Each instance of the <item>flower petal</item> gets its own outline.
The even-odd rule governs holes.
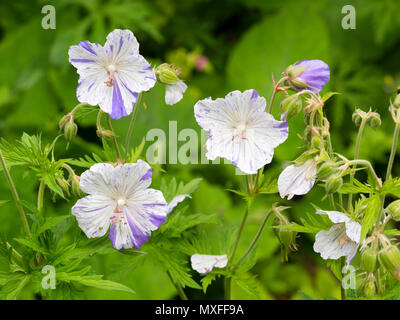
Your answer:
[[[343,256],[346,256],[348,265],[349,264],[357,252],[358,248],[358,244],[352,241],[347,239],[346,241],[340,242],[339,239],[343,235],[343,231],[339,224],[334,224],[329,231],[321,230],[323,231],[318,232],[315,238],[315,242],[313,248],[315,252],[320,253],[323,259],[337,259]]]
[[[351,219],[345,223],[346,229],[346,233],[348,237],[352,240],[357,243],[360,243],[361,233],[361,225],[357,222]]]
[[[167,213],[168,214],[172,212],[176,206],[186,198],[191,198],[191,196],[187,194],[181,194],[176,196],[168,203],[166,211]]]
[[[314,93],[322,91],[324,85],[329,82],[330,78],[330,70],[328,65],[324,62],[320,60],[304,60],[296,64],[296,66],[305,66],[307,67],[297,78],[302,81],[309,85],[308,89],[314,92]]]
[[[150,186],[152,179],[152,169],[144,160],[139,160],[135,163],[128,163],[115,167],[111,175],[111,183],[116,193],[125,195],[127,199],[131,198],[134,194],[140,190],[144,190]]]
[[[347,215],[341,212],[335,211],[326,211],[317,209],[316,212],[318,214],[323,214],[328,215],[329,219],[334,223],[336,223],[347,222],[351,220]]]
[[[106,54],[104,48],[98,44],[87,41],[82,41],[78,45],[69,47],[69,60],[72,65],[77,68],[77,71],[80,76],[77,89],[77,97],[80,102],[85,102],[96,106],[103,99],[105,86],[104,81],[106,81],[108,76],[105,68],[104,67],[104,61],[106,61]]]
[[[139,44],[136,38],[131,31],[126,29],[124,30],[116,29],[107,35],[106,42],[104,46],[105,49],[111,58],[111,60],[117,63],[122,59],[123,61],[126,57],[130,55],[134,55],[139,53]]]
[[[166,89],[165,100],[166,104],[170,105],[174,105],[182,99],[183,95],[187,88],[187,86],[183,81],[179,81],[174,83],[165,85]]]
[[[316,172],[316,163],[312,160],[308,160],[303,164],[299,166],[291,165],[285,168],[280,175],[278,179],[278,187],[281,198],[287,196],[289,201],[294,195],[303,195],[309,192],[313,186],[315,182]]]
[[[100,237],[104,235],[107,231],[110,223],[110,218],[113,214],[113,211],[115,207],[115,202],[108,198],[97,195],[90,195],[78,200],[76,204],[72,208],[72,214],[76,217],[79,226],[84,232],[88,238]]]
[[[223,268],[227,265],[228,259],[226,254],[224,255],[211,255],[195,254],[191,256],[191,261],[192,269],[196,270],[199,273],[204,274],[210,272],[214,267]]]
[[[88,170],[83,173],[80,178],[80,187],[83,192],[90,194],[96,194],[104,196],[112,196],[112,191],[110,188],[111,178],[114,167],[110,164],[106,163],[99,163],[94,165]]]

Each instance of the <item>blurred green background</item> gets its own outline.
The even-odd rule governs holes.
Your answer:
[[[151,128],[160,128],[168,132],[168,121],[177,120],[178,131],[189,127],[201,132],[193,116],[193,106],[199,99],[223,97],[230,91],[254,88],[269,101],[272,92],[271,74],[277,79],[288,65],[303,59],[322,59],[331,67],[331,80],[324,90],[341,92],[327,102],[326,111],[330,120],[334,149],[350,158],[353,152],[356,130],[350,118],[356,107],[375,110],[382,115],[382,126],[375,130],[367,128],[361,146],[360,156],[373,162],[379,174],[383,175],[390,149],[393,126],[388,110],[389,99],[400,82],[400,14],[400,2],[395,0],[344,1],[340,0],[299,1],[239,0],[95,0],[19,1],[1,0],[0,5],[0,136],[12,142],[26,132],[30,134],[41,133],[44,141],[49,142],[58,134],[58,120],[78,103],[76,99],[77,72],[68,62],[68,47],[84,40],[104,44],[107,34],[116,28],[132,29],[140,44],[140,53],[154,65],[166,61],[182,68],[184,78],[189,87],[182,100],[175,106],[164,105],[164,87],[158,83],[145,98],[147,109],[139,111],[134,133],[134,145],[138,144]],[[312,251],[313,237],[303,234],[298,239],[299,251],[291,254],[287,263],[280,262],[280,247],[272,229],[264,230],[257,252],[257,263],[251,271],[257,277],[256,283],[261,299],[303,299],[309,296],[321,299],[340,298],[340,288],[337,281],[318,255]],[[244,202],[237,195],[227,192],[227,188],[238,188],[242,180],[230,165],[177,165],[164,165],[167,177],[185,181],[198,177],[205,178],[188,202],[191,212],[218,215],[226,225],[238,225],[244,210]],[[175,289],[162,269],[154,260],[137,265],[130,263],[131,257],[115,254],[94,256],[89,261],[97,272],[107,279],[122,282],[136,291],[136,295],[95,289],[84,290],[82,297],[92,299],[177,299]],[[239,254],[244,252],[256,232],[265,212],[273,202],[290,203],[289,217],[296,221],[305,212],[313,212],[312,203],[328,209],[328,200],[323,200],[324,190],[317,186],[306,196],[296,198],[291,202],[283,201],[277,196],[264,196],[259,198],[253,208],[239,248]],[[78,136],[65,151],[65,140],[57,144],[56,153],[57,158],[76,158],[102,149],[96,134],[95,113],[80,120]],[[279,172],[286,161],[294,160],[301,152],[301,141],[297,135],[305,130],[302,115],[290,119],[290,136],[286,143],[277,148],[273,162],[264,169]],[[20,234],[22,228],[14,202],[10,202],[0,208],[0,236],[10,239]],[[11,171],[22,199],[35,203],[38,184],[35,175],[20,168]],[[76,199],[53,203],[51,196],[46,194],[46,216],[67,215]],[[50,3],[56,8],[56,30],[43,30],[41,8]],[[352,4],[356,10],[356,30],[344,30],[341,25],[343,5]],[[204,297],[200,290],[187,290],[189,298],[222,298],[223,285],[220,278]],[[0,175],[0,200],[12,199],[4,177]],[[234,285],[233,298],[254,299],[254,295]],[[126,118],[113,123],[117,132],[123,137],[130,119]],[[153,180],[153,187],[159,187],[161,175],[160,171]],[[396,160],[392,175],[400,175],[400,167]],[[273,112],[278,116],[278,98]],[[28,290],[23,298],[32,298]],[[201,278],[193,272],[196,281]],[[147,141],[145,148],[153,143]]]

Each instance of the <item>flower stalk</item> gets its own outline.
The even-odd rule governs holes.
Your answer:
[[[0,162],[7,180],[13,196],[15,202],[18,210],[25,230],[29,238],[31,238],[31,235],[29,225],[22,205],[19,196],[12,178],[10,174],[3,155],[0,149]]]

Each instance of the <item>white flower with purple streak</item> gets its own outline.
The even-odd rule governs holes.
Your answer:
[[[167,204],[161,192],[157,190],[148,188],[151,184],[152,170],[146,162],[140,160],[136,163],[128,163],[114,167],[107,163],[96,164],[82,174],[80,180],[80,188],[89,195],[79,200],[72,208],[72,213],[76,218],[80,227],[89,238],[102,237],[110,227],[109,237],[115,249],[138,248],[151,236],[151,232],[157,229],[166,220],[167,212]]]
[[[79,80],[77,90],[77,98],[82,103],[87,103],[91,105],[99,105],[102,110],[110,115],[114,120],[130,114],[137,100],[138,93],[148,90],[153,87],[156,81],[155,74],[149,64],[139,53],[139,44],[132,32],[128,30],[124,30],[116,29],[107,36],[107,40],[104,46],[86,41],[81,42],[77,45],[69,47],[69,61],[76,68],[79,75]]]
[[[258,169],[271,162],[275,148],[286,140],[288,136],[288,123],[275,120],[271,114],[265,112],[266,102],[264,98],[259,96],[255,90],[248,90],[243,93],[239,91],[234,91],[228,94],[224,99],[220,98],[213,100],[209,98],[197,102],[194,108],[195,117],[199,125],[210,134],[206,144],[207,152],[206,157],[212,161],[218,157],[223,157],[229,160],[242,171],[248,174],[252,174],[256,173]]]
[[[291,165],[285,168],[280,175],[278,179],[278,187],[281,198],[285,198],[287,196],[288,200],[292,199],[294,195],[303,195],[309,192],[312,188],[315,182],[317,169],[316,170],[317,163],[311,159],[300,165]]]
[[[361,231],[361,225],[341,212],[335,211],[329,211],[317,210],[316,213],[328,215],[329,218],[334,224],[329,231],[322,230],[316,234],[315,241],[313,248],[315,252],[320,253],[323,259],[337,259],[345,255],[348,264],[350,264],[357,252],[360,243]]]
[[[209,255],[199,254],[195,254],[191,256],[191,261],[192,269],[197,271],[198,273],[205,274],[211,271],[214,267],[223,268],[227,265],[228,259],[226,254],[224,255]]]

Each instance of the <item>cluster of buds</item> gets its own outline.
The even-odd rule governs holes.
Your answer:
[[[368,112],[365,112],[360,109],[356,109],[352,116],[352,119],[356,126],[359,127],[364,119],[368,125],[372,128],[380,127],[381,123],[381,119],[380,115],[376,112],[372,112],[370,109]]]
[[[289,220],[280,212],[290,208],[285,206],[280,206],[276,207],[275,204],[272,207],[272,212],[275,216],[274,223],[275,226],[279,226],[278,228],[274,229],[277,236],[281,244],[281,258],[282,262],[288,261],[288,256],[290,251],[297,251],[296,238],[298,232],[282,227],[290,224]]]
[[[293,95],[289,95],[282,100],[280,104],[281,114],[282,114],[281,119],[282,121],[286,121],[290,119],[299,113],[302,109],[302,100],[300,95],[299,94],[295,94]]]
[[[396,221],[400,221],[400,199],[394,201],[390,204],[389,204],[385,210],[391,217],[392,219]]]
[[[75,124],[73,114],[69,113],[63,117],[59,122],[59,129],[64,132],[64,136],[68,144],[76,137],[78,131],[78,127],[76,123]]]
[[[104,129],[105,128],[99,127],[98,127],[96,131],[97,136],[102,139],[103,138],[107,140],[112,138],[116,136],[115,135],[113,131]]]
[[[336,192],[342,187],[343,183],[342,171],[338,169],[338,164],[331,160],[326,160],[328,161],[321,162],[317,170],[317,177],[321,180],[325,180],[325,190],[327,194],[331,194]]]

